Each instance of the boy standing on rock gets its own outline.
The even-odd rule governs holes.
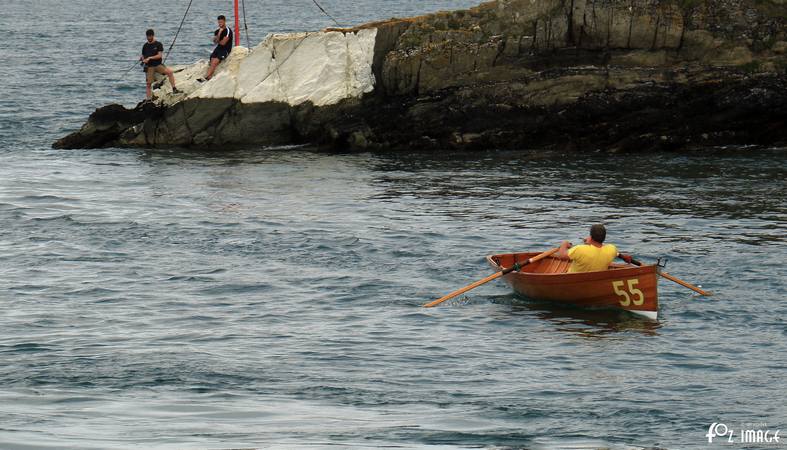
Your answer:
[[[146,99],[151,101],[152,93],[152,85],[155,73],[165,74],[168,78],[172,87],[172,92],[176,94],[180,92],[175,85],[174,72],[163,64],[163,45],[155,39],[155,31],[149,28],[146,32],[147,42],[143,45],[142,54],[140,61],[145,65],[146,79]]]
[[[214,35],[213,42],[217,44],[217,45],[210,57],[210,65],[207,74],[205,78],[201,78],[197,81],[203,82],[211,79],[218,65],[229,56],[233,46],[233,32],[230,28],[226,26],[226,19],[224,15],[219,15],[217,19],[219,28],[214,31]]]

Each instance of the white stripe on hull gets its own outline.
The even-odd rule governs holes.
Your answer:
[[[657,320],[658,316],[658,312],[656,311],[631,310],[626,310],[629,312],[646,318],[652,320]]]

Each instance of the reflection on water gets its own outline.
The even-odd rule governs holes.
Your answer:
[[[646,336],[657,336],[657,330],[663,326],[660,322],[645,319],[624,311],[610,310],[590,310],[552,303],[521,298],[513,294],[502,296],[492,296],[489,301],[493,303],[511,306],[511,314],[524,316],[520,320],[526,320],[533,317],[543,320],[551,324],[556,331],[572,333],[588,338],[604,338],[622,332],[636,332]]]
[[[785,197],[784,176],[787,171],[787,149],[760,149],[755,152],[726,150],[686,156],[664,154],[648,155],[586,155],[532,152],[497,152],[445,155],[400,154],[380,157],[381,161],[374,169],[382,173],[375,181],[387,188],[375,198],[384,199],[407,195],[426,199],[431,197],[509,199],[531,196],[551,200],[554,204],[567,203],[574,205],[606,205],[617,208],[640,208],[657,211],[665,215],[688,214],[697,217],[718,217],[722,215],[731,219],[774,218],[787,219]],[[419,179],[412,174],[427,170],[431,175],[428,183],[412,184]]]

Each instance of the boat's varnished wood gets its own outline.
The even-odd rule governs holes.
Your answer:
[[[546,300],[590,308],[622,309],[655,318],[658,310],[657,269],[654,265],[638,266],[613,263],[607,271],[579,273],[567,273],[571,261],[550,257],[524,267],[518,272],[512,272],[502,278],[519,294],[533,299]],[[488,256],[489,263],[496,268],[512,266],[516,262],[522,262],[538,253],[517,253]]]

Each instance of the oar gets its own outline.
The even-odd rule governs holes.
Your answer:
[[[668,273],[659,270],[658,274],[667,279],[692,290],[703,296],[711,296],[714,295],[710,292],[705,291],[698,287],[684,281]]]
[[[423,305],[423,306],[428,308],[436,306],[446,301],[473,289],[505,275],[522,267],[550,256],[559,250],[559,248],[553,248],[553,249],[546,251],[523,262],[497,272],[496,273],[453,292],[441,298]]]
[[[711,292],[705,291],[700,288],[678,278],[666,272],[658,271],[658,274],[663,277],[678,284],[694,291],[704,296],[710,296],[714,295]],[[632,259],[630,263],[638,266],[642,266],[642,262]]]

